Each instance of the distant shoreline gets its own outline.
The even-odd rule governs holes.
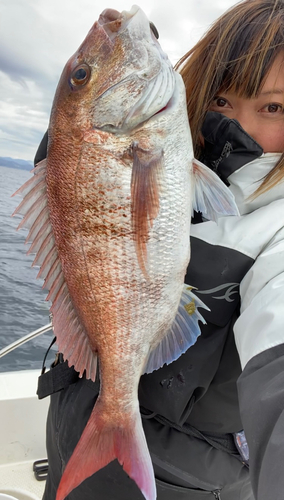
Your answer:
[[[34,167],[33,162],[31,161],[24,160],[20,159],[16,159],[8,157],[0,157],[0,168],[2,167],[11,168],[29,171]]]

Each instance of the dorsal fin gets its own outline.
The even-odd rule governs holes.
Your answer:
[[[131,185],[131,194],[132,208],[131,212],[132,222],[132,227],[135,243],[138,261],[143,274],[147,277],[146,265],[147,259],[147,242],[149,238],[149,232],[159,211],[160,203],[161,182],[163,170],[163,152],[161,149],[157,150],[146,150],[140,147],[138,143],[133,143],[132,147],[133,155],[133,163]]]

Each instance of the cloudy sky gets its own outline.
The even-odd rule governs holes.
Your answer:
[[[71,55],[75,52],[99,14],[107,7],[123,10],[129,10],[133,3],[137,3],[158,28],[162,47],[174,63],[196,42],[215,19],[237,1],[235,0],[164,0],[110,0],[106,1],[98,0],[0,0],[0,155],[32,160],[40,140],[48,125],[50,111],[56,86],[64,65]]]

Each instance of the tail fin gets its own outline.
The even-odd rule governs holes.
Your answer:
[[[99,399],[94,408],[84,431],[66,467],[59,485],[57,492],[56,500],[63,500],[74,489],[86,479],[105,466],[116,458],[123,467],[124,471],[134,480],[144,496],[146,500],[156,500],[156,490],[154,474],[151,460],[142,426],[141,419],[139,412],[137,411],[124,427],[110,427],[101,411],[102,405]]]

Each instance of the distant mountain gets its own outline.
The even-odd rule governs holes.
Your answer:
[[[20,159],[16,159],[9,157],[0,157],[0,169],[2,166],[5,167],[26,170],[30,171],[33,167],[33,165],[32,161],[28,161]]]

